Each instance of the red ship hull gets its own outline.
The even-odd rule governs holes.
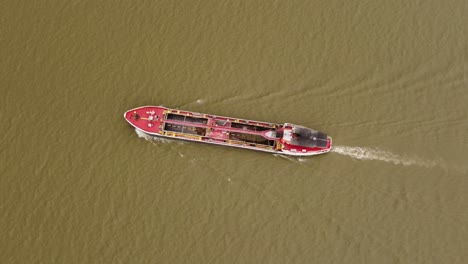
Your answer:
[[[160,106],[144,106],[126,111],[123,117],[134,127],[144,133],[154,136],[228,146],[294,156],[308,156],[326,153],[330,151],[332,146],[332,138],[323,133],[304,127],[287,123],[280,124],[205,114],[168,108]]]

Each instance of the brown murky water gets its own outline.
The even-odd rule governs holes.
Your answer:
[[[464,0],[442,1],[138,1],[81,1],[74,3],[48,0],[44,1],[3,1],[0,10],[1,123],[0,200],[0,263],[468,263],[468,94],[467,69],[468,3]],[[214,114],[277,122],[291,122],[319,129],[334,137],[334,152],[318,157],[297,159],[222,147],[140,138],[121,116],[128,109],[147,104],[161,105]]]

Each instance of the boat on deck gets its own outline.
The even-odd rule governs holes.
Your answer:
[[[298,125],[288,123],[280,124],[206,114],[194,112],[168,108],[161,106],[142,106],[128,111],[123,114],[126,121],[138,130],[149,135],[154,136],[172,139],[178,139],[255,150],[272,153],[296,156],[308,156],[326,153],[330,151],[332,147],[332,138],[324,133]]]

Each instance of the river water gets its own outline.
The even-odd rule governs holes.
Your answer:
[[[468,5],[465,0],[361,1],[77,1],[2,1],[0,11],[1,122],[0,199],[0,263],[468,263],[468,258],[468,52]],[[238,149],[154,139],[138,135],[121,117],[126,110],[143,105],[161,105],[206,113],[280,123],[291,122],[323,131],[333,137],[335,147],[331,153],[311,158],[292,158]]]

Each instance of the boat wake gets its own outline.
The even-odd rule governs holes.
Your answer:
[[[185,143],[181,141],[172,140],[159,137],[149,135],[135,128],[135,131],[139,138],[142,138],[153,143],[166,143],[175,142],[181,144]]]
[[[184,108],[197,104],[197,105],[201,105],[205,103],[206,101],[206,99],[198,99],[195,101],[191,101],[193,102],[186,103],[178,107],[179,108]]]
[[[297,163],[298,164],[302,164],[306,163],[310,161],[311,160],[304,157],[296,157],[290,156],[279,154],[273,154],[273,156],[280,158],[285,159],[291,162]]]
[[[417,166],[429,168],[432,168],[438,165],[438,162],[431,160],[427,160],[416,157],[403,156],[395,154],[389,151],[376,148],[359,147],[343,146],[333,146],[331,151],[339,154],[351,157],[355,159],[362,160],[375,160],[382,161],[395,164],[396,165],[413,166]]]
[[[153,136],[152,138],[151,136],[147,134],[142,132],[139,130],[135,128],[135,131],[139,138],[142,138],[146,140],[152,140]]]
[[[148,141],[155,146],[158,146],[158,143],[169,143],[173,142],[175,143],[184,144],[184,142],[177,141],[154,136],[149,135],[135,128],[135,131],[139,138],[142,138]],[[181,153],[177,151],[177,152],[180,157],[184,157],[185,156]]]
[[[468,172],[468,166],[464,165],[458,165],[448,164],[442,160],[433,160],[423,159],[415,156],[401,155],[396,154],[389,151],[377,148],[350,146],[333,146],[331,152],[350,157],[359,160],[368,160],[381,161],[397,165],[414,166],[429,168],[439,167],[445,170],[453,170],[465,174]],[[137,129],[134,130],[139,137],[148,141],[157,146],[158,143],[171,143],[185,144],[185,142],[167,139],[146,134]],[[277,154],[273,154],[274,156],[285,159],[298,164],[304,164],[312,160],[307,158],[294,157]],[[183,153],[177,152],[182,157],[184,157]]]

